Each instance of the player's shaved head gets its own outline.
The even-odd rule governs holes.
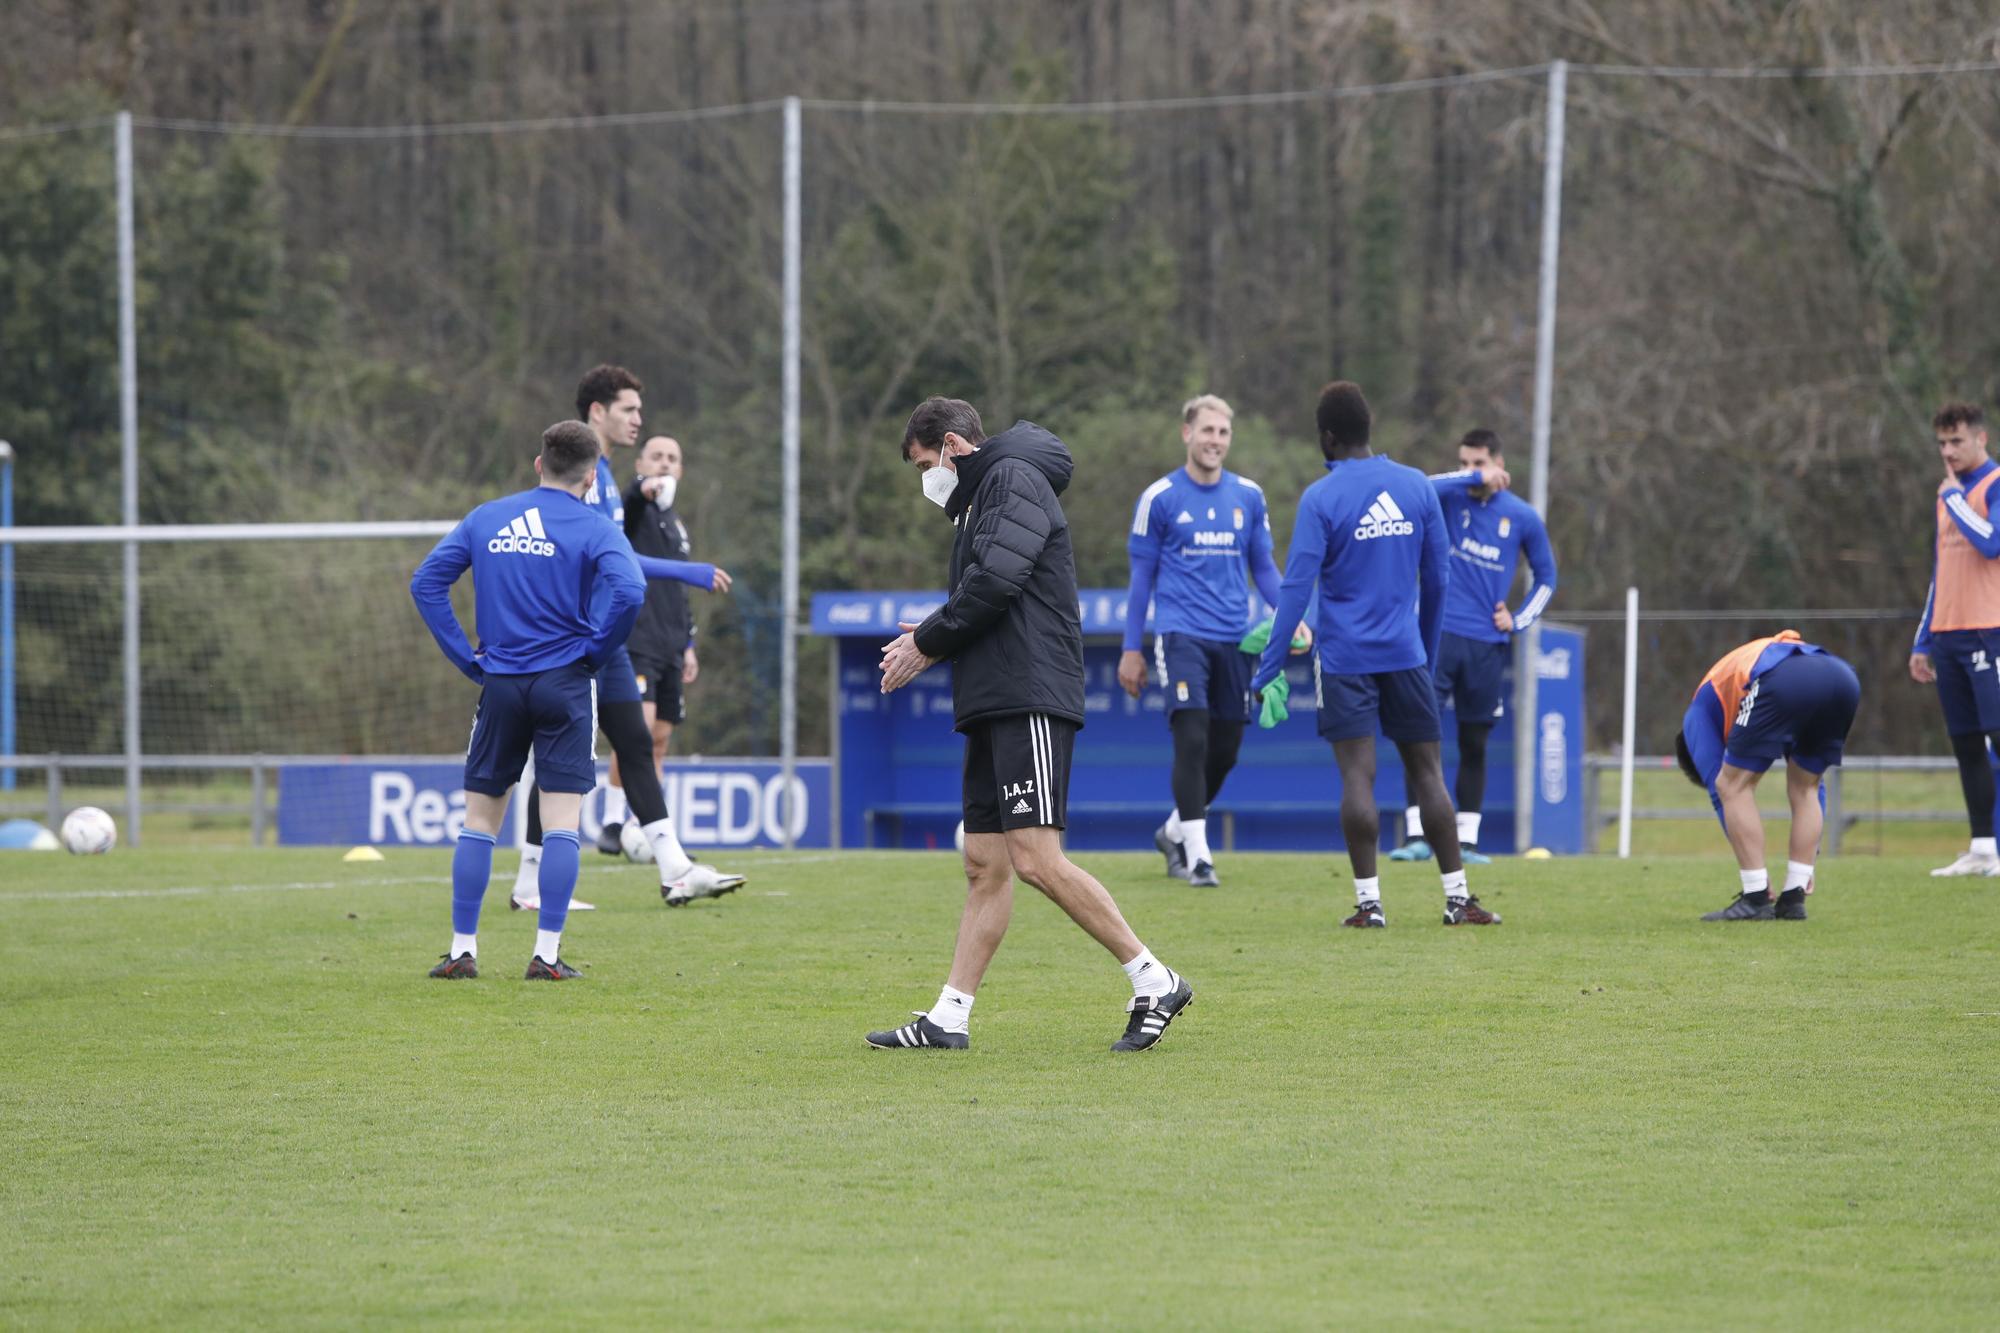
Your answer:
[[[1359,386],[1349,381],[1334,381],[1325,385],[1320,393],[1316,415],[1322,453],[1330,460],[1336,453],[1366,449],[1369,443],[1372,426],[1372,412]]]
[[[541,456],[542,476],[545,481],[561,485],[572,485],[584,479],[594,467],[600,451],[595,433],[582,421],[562,421],[549,426],[543,434]]]

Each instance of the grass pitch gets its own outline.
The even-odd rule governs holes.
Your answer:
[[[1350,885],[1329,857],[1231,856],[1220,892],[1171,884],[1154,856],[1087,856],[1152,948],[1194,981],[1200,999],[1155,1053],[1111,1057],[1128,991],[1114,963],[1029,889],[977,1005],[970,1053],[869,1052],[860,1037],[935,997],[960,904],[952,858],[925,854],[750,856],[748,889],[723,901],[666,911],[642,869],[591,865],[564,949],[585,982],[522,983],[534,922],[490,896],[476,983],[424,978],[448,936],[445,853],[392,851],[381,866],[343,866],[331,851],[120,851],[104,859],[9,854],[0,867],[14,956],[0,983],[0,1324],[35,1326],[632,1323],[674,1327],[1459,1326],[1990,1327],[1999,1296],[1995,1093],[2000,1093],[2000,889],[1991,881],[1930,881],[1915,858],[1830,861],[1806,923],[1700,924],[1735,888],[1724,860],[1504,862],[1474,876],[1501,928],[1444,930],[1434,869],[1385,865],[1386,932],[1341,932]]]

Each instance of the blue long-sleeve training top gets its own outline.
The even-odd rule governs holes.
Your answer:
[[[1124,649],[1140,649],[1149,602],[1153,603],[1156,633],[1178,632],[1213,641],[1238,640],[1247,629],[1250,616],[1248,582],[1253,580],[1266,601],[1275,605],[1279,585],[1265,497],[1258,483],[1225,470],[1213,485],[1200,485],[1183,467],[1149,485],[1140,496],[1128,534],[1130,577]]]
[[[1443,617],[1443,631],[1484,642],[1508,642],[1509,632],[1498,630],[1493,623],[1495,607],[1506,602],[1520,555],[1527,555],[1532,579],[1525,599],[1512,613],[1514,633],[1526,629],[1546,611],[1557,586],[1557,568],[1544,521],[1531,504],[1509,491],[1496,491],[1480,499],[1472,494],[1480,479],[1476,469],[1431,476],[1444,516],[1452,564]]]
[[[1291,638],[1317,584],[1316,648],[1321,669],[1332,674],[1368,674],[1422,667],[1435,661],[1450,566],[1444,520],[1436,491],[1423,473],[1379,455],[1328,463],[1328,472],[1301,495],[1270,640],[1251,685],[1259,691],[1281,672]]]
[[[628,539],[602,513],[565,490],[543,486],[491,501],[472,510],[422,561],[411,578],[411,596],[446,658],[475,682],[487,674],[524,674],[552,669],[584,659],[594,668],[627,637],[643,602],[645,585]],[[469,568],[473,575],[478,649],[472,646],[452,609],[449,590]]]

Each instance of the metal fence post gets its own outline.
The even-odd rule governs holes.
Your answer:
[[[138,452],[135,243],[132,120],[130,112],[120,111],[115,120],[115,136],[121,457],[121,512],[123,524],[130,528],[138,524]],[[124,757],[128,846],[141,844],[140,621],[138,543],[128,539],[123,546]]]
[[[253,846],[260,847],[264,844],[266,827],[266,773],[263,755],[256,755],[251,759],[251,836]]]
[[[51,755],[46,771],[46,791],[48,806],[49,828],[59,831],[64,814],[62,784],[62,770],[55,756]]]
[[[798,96],[788,96],[783,103],[783,301],[781,388],[781,432],[783,491],[781,604],[781,709],[780,718],[782,845],[788,850],[794,846],[795,780],[797,749],[797,620],[799,589],[799,480],[801,307],[802,105]]]
[[[1560,219],[1565,136],[1567,61],[1556,60],[1549,66],[1545,142],[1530,487],[1530,503],[1545,520],[1548,512],[1548,486],[1560,238]],[[1536,784],[1536,755],[1539,732],[1538,701],[1539,621],[1527,627],[1518,656],[1514,726],[1515,760],[1515,847],[1517,854],[1532,845]]]

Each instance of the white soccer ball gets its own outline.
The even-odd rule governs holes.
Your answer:
[[[115,823],[110,815],[101,808],[85,806],[70,811],[63,821],[60,833],[61,844],[71,853],[81,855],[101,854],[110,851],[115,844],[117,835]]]
[[[651,863],[654,859],[654,850],[636,819],[627,819],[622,825],[620,832],[621,845],[627,860],[636,863]]]
[[[954,837],[955,846],[958,852],[963,853],[965,849],[965,828],[964,823],[961,819],[956,827]]]

